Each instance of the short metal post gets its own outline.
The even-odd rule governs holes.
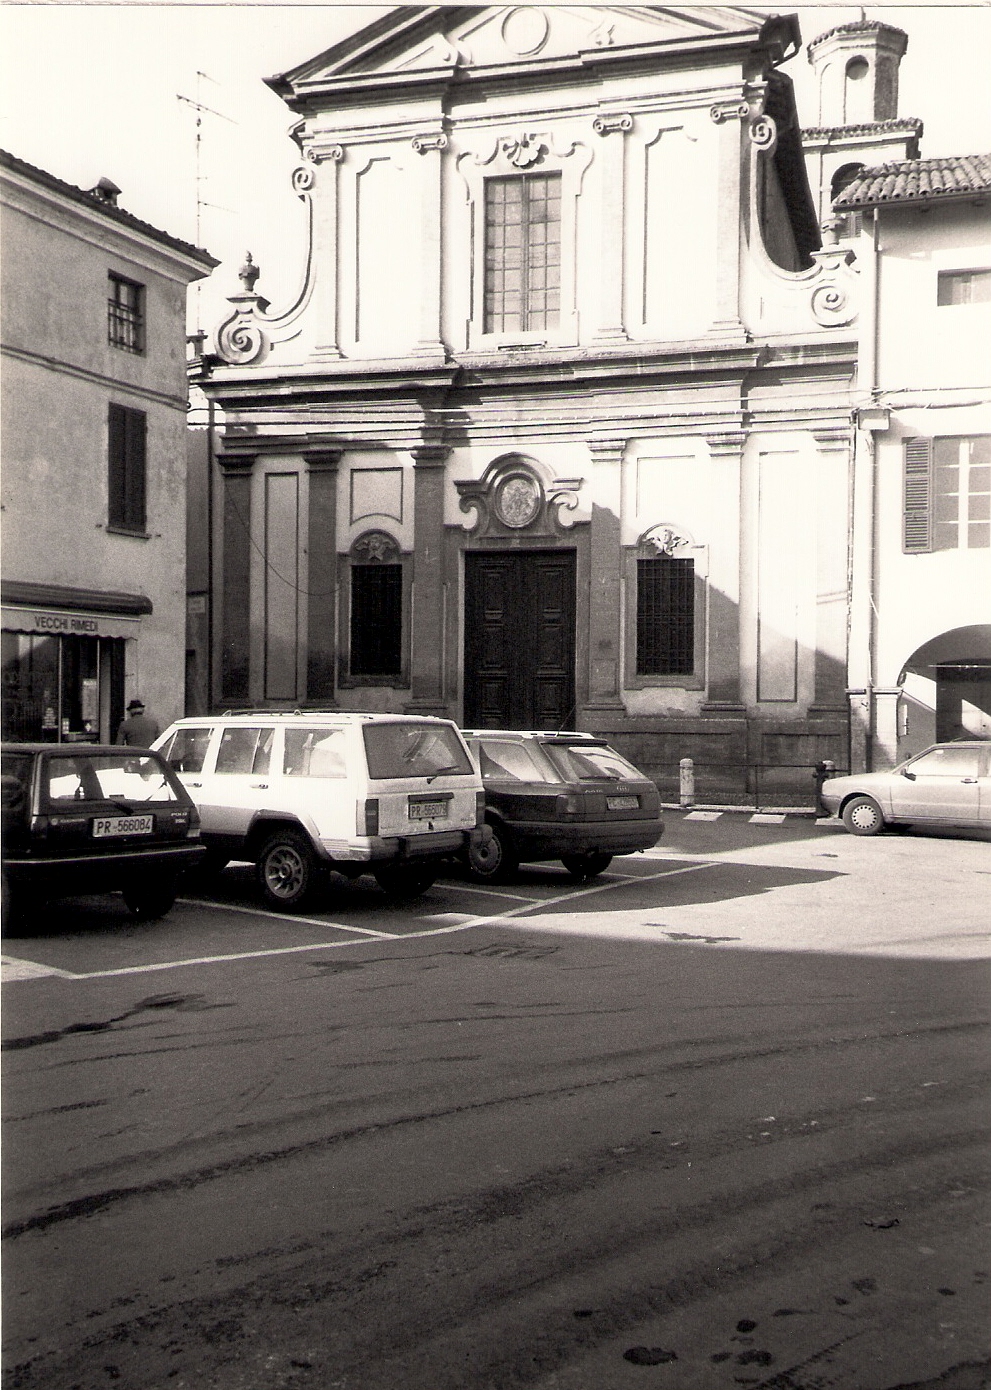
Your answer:
[[[680,760],[679,766],[680,772],[680,806],[687,808],[695,804],[694,762],[691,758],[687,757]]]
[[[816,764],[813,773],[815,784],[815,810],[817,817],[827,817],[829,813],[822,800],[822,788],[825,781],[835,773],[835,763],[831,760],[822,760]]]

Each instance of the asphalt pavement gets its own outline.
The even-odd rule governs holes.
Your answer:
[[[4,942],[5,1154],[4,1386],[52,1390],[305,1387],[323,1390],[626,1390],[736,1390],[975,1390],[988,1385],[987,1027],[989,842],[957,834],[857,837],[803,816],[673,815],[656,850],[616,861],[593,885],[575,885],[559,865],[524,866],[516,882],[496,889],[453,874],[409,906],[391,906],[371,879],[333,884],[316,910],[296,918],[261,909],[248,866],[229,868],[209,895],[183,899],[166,920],[135,925],[113,898],[54,905]]]

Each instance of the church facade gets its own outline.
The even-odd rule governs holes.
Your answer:
[[[822,757],[849,766],[847,659],[857,276],[850,247],[833,237],[823,247],[791,83],[781,66],[801,48],[797,21],[728,7],[416,7],[396,11],[270,83],[296,115],[294,191],[308,206],[309,242],[305,283],[294,305],[272,309],[249,257],[229,314],[194,375],[222,418],[214,534],[214,704],[413,710],[451,716],[467,727],[577,727],[606,735],[664,786],[691,755],[700,787],[762,793],[802,787]]]

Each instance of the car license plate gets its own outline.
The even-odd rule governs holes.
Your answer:
[[[444,801],[431,801],[429,802],[410,802],[408,810],[409,818],[413,820],[434,820],[448,817],[448,803]]]
[[[636,796],[626,795],[627,796],[620,795],[618,796],[607,796],[607,808],[614,811],[623,810],[634,810],[639,808],[639,801]]]
[[[93,823],[93,838],[105,838],[151,834],[154,829],[154,817],[150,815],[137,815],[122,817],[96,818]]]

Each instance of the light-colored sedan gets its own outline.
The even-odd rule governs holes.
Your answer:
[[[821,800],[830,814],[839,815],[851,834],[874,835],[889,825],[956,826],[991,829],[991,742],[978,740],[936,744],[887,772],[865,773],[827,779],[822,787]]]

